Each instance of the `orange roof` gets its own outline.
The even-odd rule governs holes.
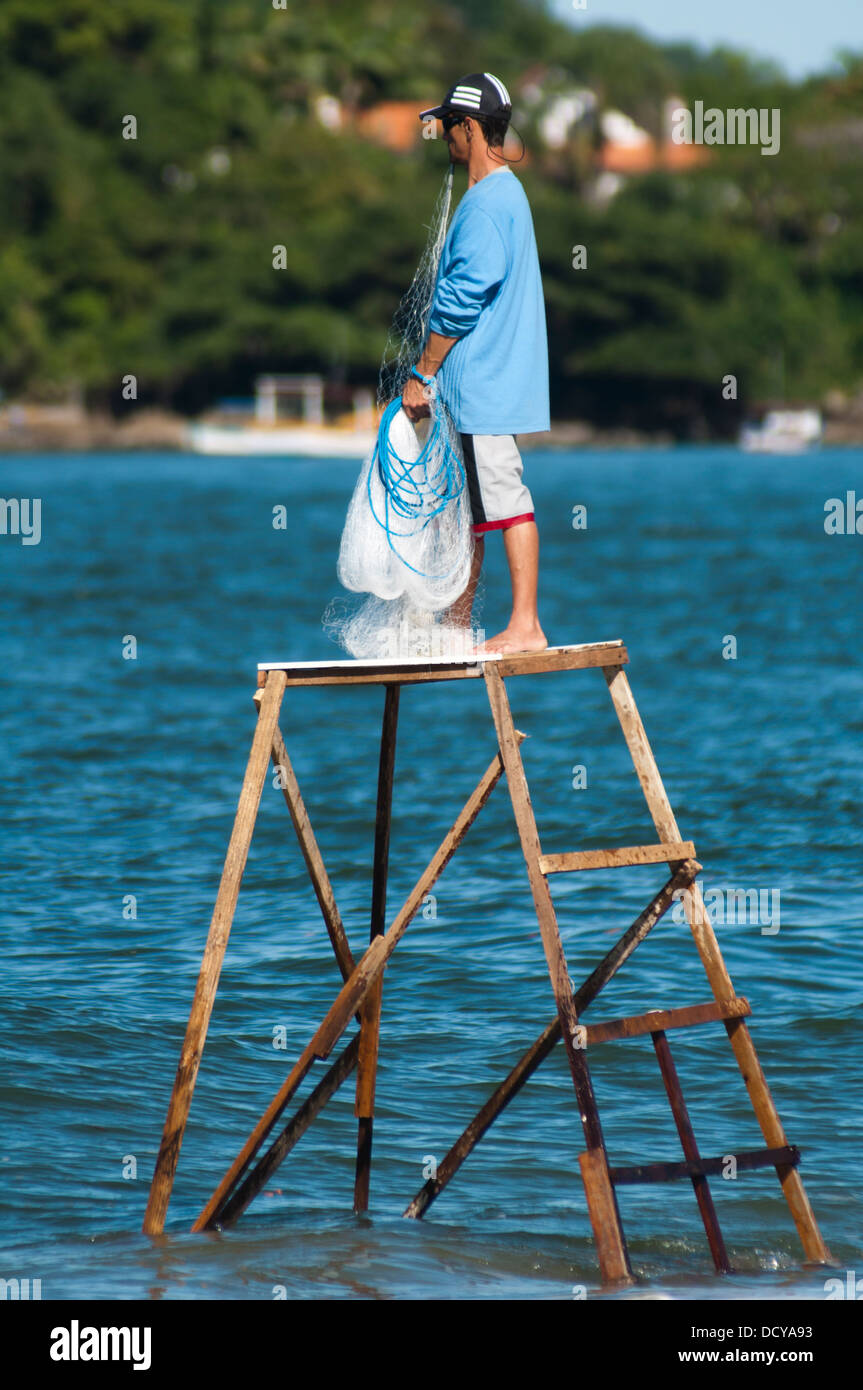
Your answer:
[[[711,158],[710,152],[700,145],[679,145],[672,142],[665,142],[659,147],[654,139],[650,138],[638,145],[629,145],[606,142],[597,156],[597,162],[600,168],[616,173],[629,174],[645,173],[661,167],[672,172],[682,171],[708,162]]]
[[[605,141],[598,155],[598,164],[602,169],[617,173],[634,173],[647,172],[657,166],[657,154],[655,141],[649,137],[641,143],[632,145]]]
[[[358,133],[392,150],[407,151],[423,138],[423,124],[419,119],[419,111],[423,109],[420,103],[413,101],[386,101],[354,114],[353,123]]]
[[[665,168],[671,171],[684,171],[690,168],[705,164],[711,161],[713,157],[712,153],[702,145],[696,144],[679,144],[669,141],[664,144],[661,151],[662,163]]]

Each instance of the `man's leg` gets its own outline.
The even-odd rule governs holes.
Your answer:
[[[537,604],[539,545],[538,530],[534,520],[518,523],[503,530],[504,545],[510,573],[512,592],[512,613],[506,628],[485,643],[486,650],[504,652],[542,650],[547,646],[547,640],[539,622]]]
[[[530,492],[524,484],[522,459],[514,435],[473,435],[462,433],[461,438],[474,527],[476,549],[470,583],[466,591],[449,612],[463,626],[470,625],[470,611],[476,589],[483,557],[483,541],[486,531],[502,530],[512,587],[512,613],[506,629],[484,643],[485,650],[506,652],[544,649],[547,642],[538,620],[537,597],[539,543]]]

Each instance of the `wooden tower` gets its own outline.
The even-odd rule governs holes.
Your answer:
[[[584,1130],[585,1149],[579,1160],[602,1279],[609,1284],[633,1280],[616,1194],[620,1184],[688,1179],[692,1184],[716,1270],[731,1269],[708,1182],[731,1156],[703,1157],[699,1152],[667,1038],[672,1029],[722,1024],[744,1079],[766,1148],[733,1153],[738,1171],[774,1166],[808,1261],[830,1262],[798,1170],[799,1150],[789,1145],[747,1027],[750,1005],[735,993],[701,897],[694,844],[682,840],[626,676],[627,652],[621,641],[610,641],[476,661],[422,660],[260,664],[256,698],[258,718],[158,1155],[143,1230],[154,1235],[162,1230],[246,860],[270,760],[280,769],[284,794],[344,984],[332,1005],[192,1227],[195,1232],[236,1221],[346,1078],[356,1069],[357,1150],[354,1209],[368,1207],[384,967],[409,924],[504,773],[529,879],[557,1012],[457,1139],[436,1172],[409,1204],[404,1215],[420,1219],[507,1104],[562,1038]],[[568,672],[591,668],[602,671],[658,837],[654,844],[544,855],[536,824],[505,683],[510,677]],[[287,687],[382,685],[385,691],[377,799],[370,942],[358,961],[354,958],[279,726],[279,711]],[[496,735],[496,753],[399,911],[386,926],[386,896],[398,709],[402,686],[467,679],[484,679]],[[594,1044],[650,1034],[682,1146],[683,1160],[617,1168],[609,1162],[588,1062]],[[670,877],[577,989],[570,978],[549,885],[552,874],[665,863]],[[713,998],[707,1002],[583,1025],[581,1017],[673,902],[679,893]],[[281,1118],[308,1073],[321,1062],[330,1062],[287,1125]],[[335,1061],[328,1060],[355,1018],[359,1025]]]

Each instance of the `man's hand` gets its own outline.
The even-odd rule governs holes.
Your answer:
[[[408,380],[402,393],[402,405],[405,413],[412,422],[431,415],[426,393],[428,389],[418,378],[411,376]]]
[[[446,337],[430,331],[425,348],[416,365],[418,370],[424,375],[431,376],[435,375],[452,347],[459,339]],[[428,388],[416,377],[410,376],[402,394],[402,402],[406,414],[412,422],[431,415],[426,392]]]

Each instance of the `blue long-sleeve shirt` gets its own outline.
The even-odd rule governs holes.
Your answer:
[[[443,249],[430,320],[430,330],[457,339],[437,373],[439,388],[460,431],[473,434],[518,434],[544,431],[550,428],[546,318],[536,240],[529,203],[519,179],[506,167],[485,176],[465,192],[455,213]]]

